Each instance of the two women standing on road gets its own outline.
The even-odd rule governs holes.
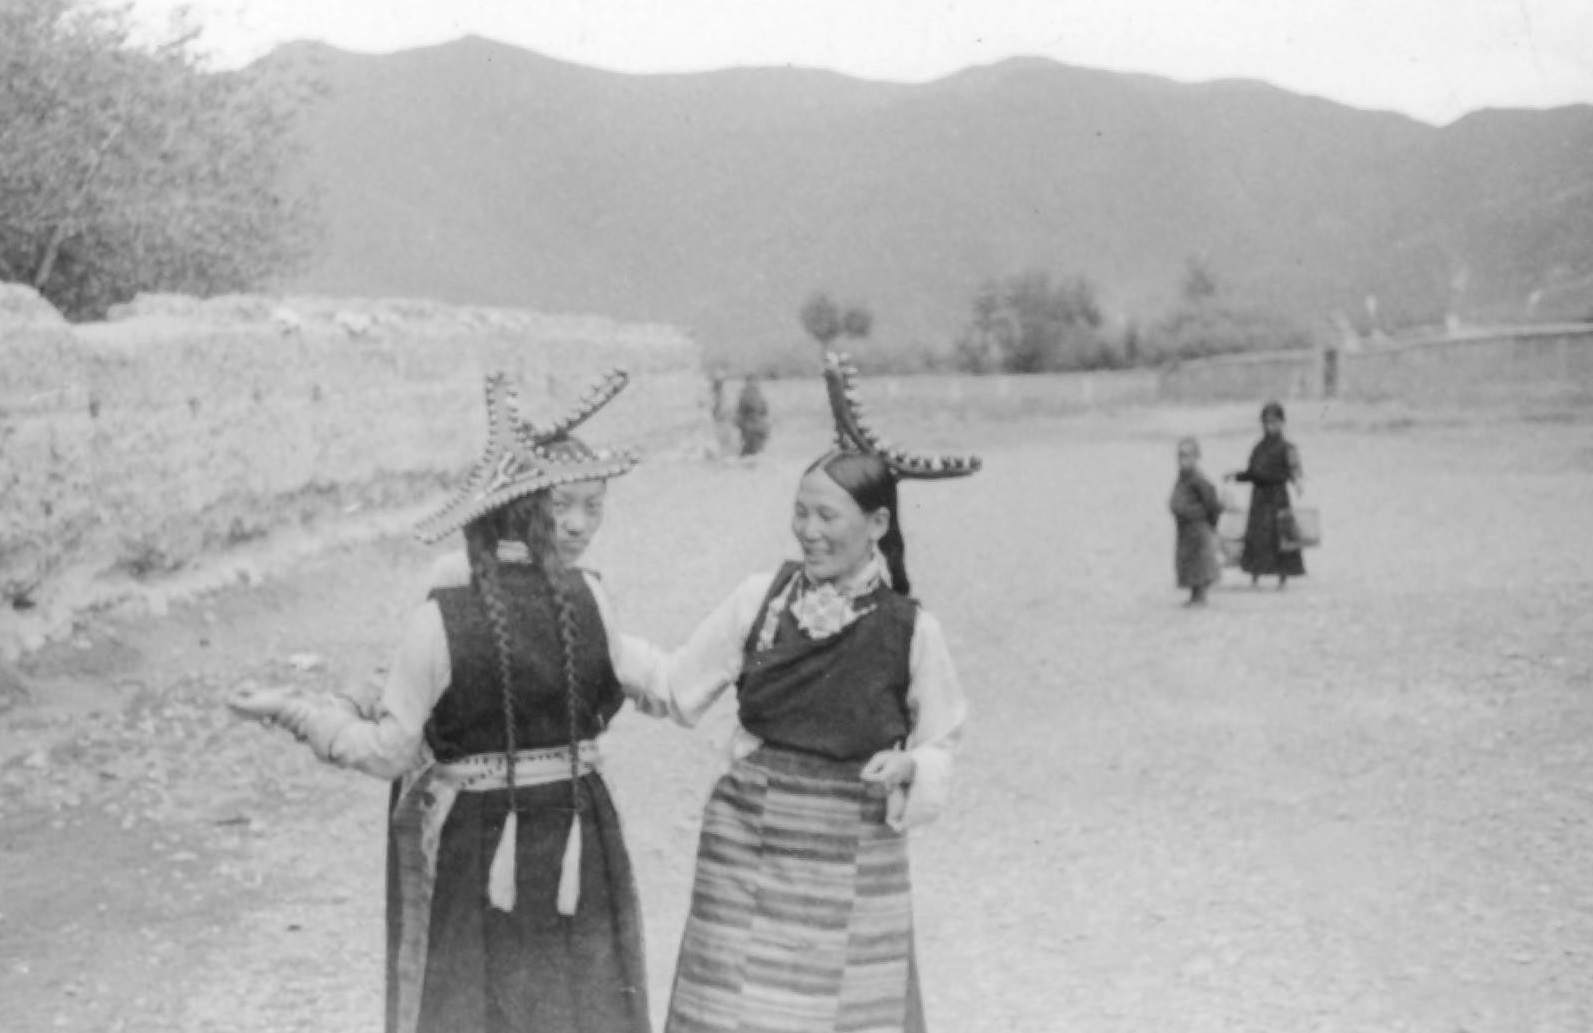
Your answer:
[[[933,820],[944,804],[967,707],[939,623],[911,597],[898,506],[898,480],[972,474],[978,459],[921,457],[885,447],[857,416],[848,365],[827,354],[826,373],[838,445],[803,472],[791,521],[803,558],[746,579],[673,654],[608,630],[601,586],[574,566],[601,520],[604,482],[630,468],[633,457],[593,453],[568,433],[618,389],[611,383],[572,417],[546,429],[518,423],[502,379],[488,380],[489,446],[459,495],[420,528],[428,542],[462,528],[469,560],[468,582],[437,588],[411,619],[379,704],[366,708],[265,691],[234,700],[236,710],[292,729],[323,759],[395,781],[389,840],[389,1033],[538,1029],[556,1033],[641,1033],[648,1025],[638,909],[630,864],[598,765],[595,738],[629,695],[645,711],[691,725],[733,684],[740,720],[729,771],[716,783],[704,814],[692,898],[669,1010],[667,1033],[921,1032],[924,1022],[915,965],[906,830]]]

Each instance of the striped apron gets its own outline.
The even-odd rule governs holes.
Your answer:
[[[665,1033],[900,1033],[922,1029],[922,1016],[912,958],[912,919],[906,838],[885,824],[886,800],[865,790],[859,762],[842,762],[764,745],[736,763],[717,783],[704,813],[690,913],[680,952]]]

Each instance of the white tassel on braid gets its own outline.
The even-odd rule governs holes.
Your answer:
[[[510,811],[489,867],[488,880],[488,899],[492,906],[503,912],[512,912],[516,904],[517,813]],[[573,816],[563,853],[557,890],[557,910],[560,915],[568,917],[575,915],[579,903],[582,848],[582,822],[579,813]]]
[[[488,899],[492,906],[505,913],[514,911],[516,897],[517,813],[511,809],[507,817],[489,869],[488,878]]]
[[[438,842],[459,793],[500,791],[508,788],[508,758],[502,754],[473,755],[454,762],[430,764],[418,777],[408,780],[397,807],[413,810],[421,829],[420,843],[428,877],[435,877]],[[507,817],[488,869],[487,902],[499,911],[510,912],[517,906],[516,884],[518,817],[513,811]],[[565,746],[520,751],[516,757],[516,784],[521,787],[564,783],[570,776],[570,750]],[[574,824],[560,872],[560,914],[572,914],[579,895],[580,825]],[[601,770],[601,752],[596,742],[588,740],[580,743],[576,753],[580,775]],[[571,901],[568,913],[562,903],[567,895]]]
[[[580,813],[576,812],[573,816],[562,860],[557,893],[557,909],[559,914],[567,917],[575,915],[579,901],[582,848],[582,825]]]

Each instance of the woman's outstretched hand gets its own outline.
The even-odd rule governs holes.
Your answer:
[[[300,697],[290,690],[278,687],[248,689],[233,693],[226,700],[227,707],[237,716],[271,726],[281,723],[285,712],[291,703]]]
[[[270,726],[280,726],[308,745],[323,760],[333,760],[332,744],[338,732],[351,721],[359,719],[351,705],[339,705],[330,701],[311,699],[294,690],[280,687],[270,687],[234,693],[225,703],[234,714]]]

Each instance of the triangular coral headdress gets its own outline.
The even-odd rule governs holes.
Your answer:
[[[923,456],[894,446],[871,430],[864,422],[862,408],[856,396],[854,379],[858,372],[846,355],[825,349],[823,373],[835,427],[836,447],[841,451],[878,455],[899,478],[941,479],[968,475],[980,470],[982,463],[978,456]]]
[[[593,451],[569,433],[610,401],[627,383],[628,375],[617,368],[592,385],[568,414],[546,426],[520,420],[516,389],[504,372],[488,374],[485,389],[488,418],[488,439],[485,450],[452,500],[417,525],[416,537],[430,544],[508,503],[548,487],[587,480],[606,479],[626,473],[640,460],[630,450]]]

